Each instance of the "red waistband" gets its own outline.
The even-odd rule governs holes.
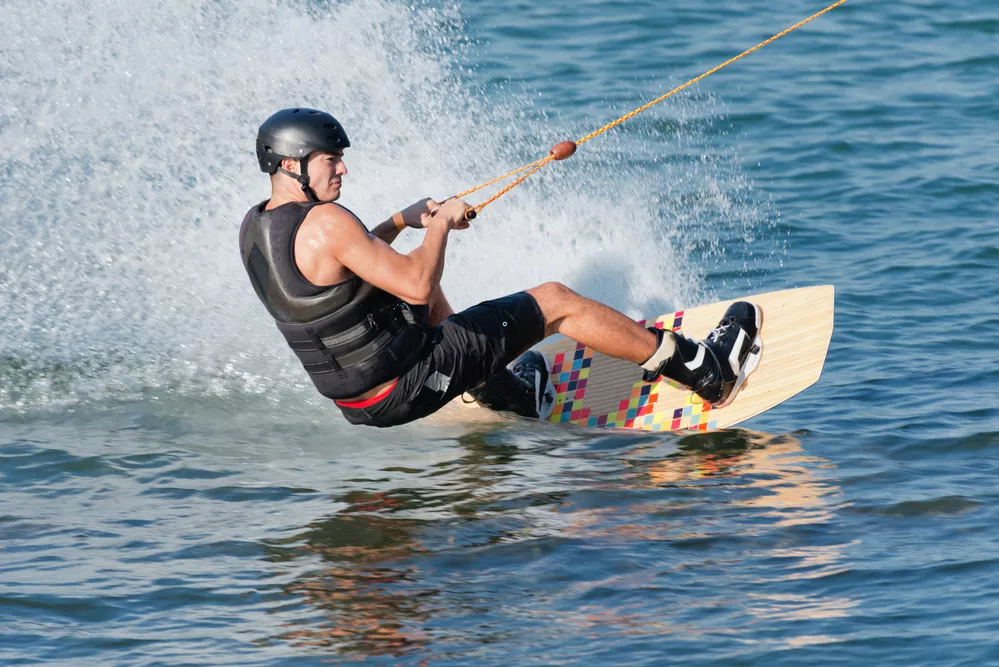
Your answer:
[[[385,399],[398,383],[398,378],[390,383],[386,388],[371,398],[366,399],[345,401],[335,400],[336,405],[343,407],[358,409],[369,407]]]

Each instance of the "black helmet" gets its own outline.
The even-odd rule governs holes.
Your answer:
[[[306,108],[292,108],[279,111],[267,119],[259,128],[256,143],[256,151],[260,169],[269,174],[274,174],[280,167],[281,159],[288,158],[303,160],[311,153],[318,150],[330,150],[350,147],[350,142],[340,123],[328,113]],[[304,164],[301,172],[305,173]]]

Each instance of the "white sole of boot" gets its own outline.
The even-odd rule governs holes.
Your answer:
[[[711,406],[716,409],[722,408],[732,403],[737,397],[742,387],[746,380],[758,367],[763,351],[762,329],[763,325],[763,311],[758,305],[754,304],[756,312],[756,319],[757,335],[754,340],[749,354],[741,367],[740,373],[735,382],[733,388],[724,402]]]

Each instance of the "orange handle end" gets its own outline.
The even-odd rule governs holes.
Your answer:
[[[473,208],[466,211],[463,218],[467,221],[470,221],[476,218],[477,214],[476,210]]]
[[[563,141],[555,145],[550,152],[555,160],[563,160],[572,156],[577,151],[577,144],[572,141]]]

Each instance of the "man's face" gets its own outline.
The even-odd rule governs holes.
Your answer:
[[[343,159],[343,149],[338,149],[331,151],[317,151],[311,154],[307,166],[308,173],[310,180],[310,185],[315,192],[318,199],[325,202],[335,201],[340,197],[342,184],[342,177],[347,174],[347,169]]]

